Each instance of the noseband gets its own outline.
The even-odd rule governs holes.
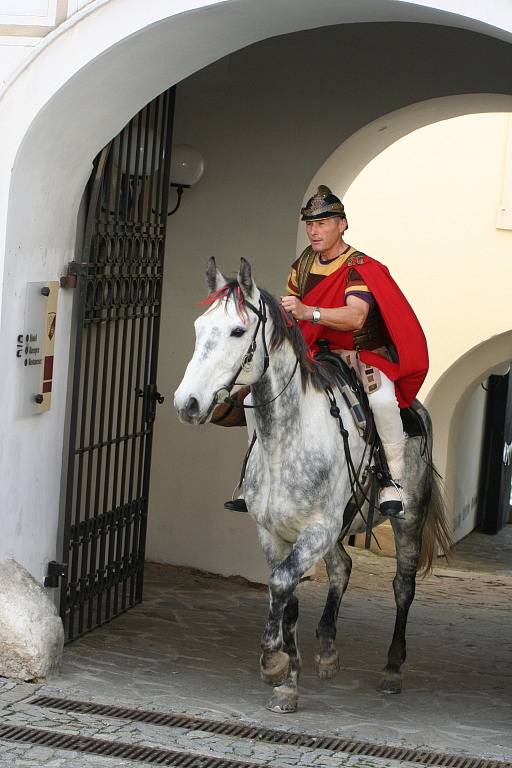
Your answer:
[[[261,327],[261,333],[264,355],[264,360],[263,369],[260,378],[265,374],[268,369],[270,361],[265,331],[267,319],[267,306],[260,294],[259,303],[259,308],[254,305],[245,299],[245,305],[256,314],[258,321],[250,344],[242,359],[241,363],[230,383],[226,386],[219,389],[215,394],[213,403],[216,404],[223,402],[230,405],[240,405],[231,395],[232,388],[238,384],[237,380],[242,371],[250,367],[257,347],[257,338]],[[255,409],[264,407],[270,404],[283,394],[292,381],[298,366],[299,361],[297,357],[291,376],[282,390],[273,398],[265,403],[254,405],[241,404],[244,409]]]

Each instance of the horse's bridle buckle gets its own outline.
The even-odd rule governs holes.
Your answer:
[[[254,338],[249,348],[245,354],[242,360],[241,365],[242,370],[249,371],[252,367],[253,357],[256,350],[256,341]]]

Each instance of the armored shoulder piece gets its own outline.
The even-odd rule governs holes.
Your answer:
[[[296,272],[297,272],[297,285],[301,299],[302,299],[304,295],[308,277],[312,267],[315,257],[315,252],[311,246],[308,246],[302,253],[299,259]]]
[[[359,265],[364,264],[366,259],[368,258],[367,255],[359,251],[355,251],[349,258],[347,261],[347,266],[351,266],[350,267]]]

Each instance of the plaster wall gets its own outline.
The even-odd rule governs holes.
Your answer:
[[[93,0],[67,0],[67,12],[66,14],[68,18],[78,11],[85,7],[93,2]]]
[[[49,34],[18,67],[0,95],[1,154],[0,159],[0,270],[2,295],[0,353],[5,363],[1,385],[3,443],[0,449],[0,506],[4,513],[0,558],[11,554],[41,580],[48,560],[55,558],[67,379],[71,298],[63,294],[60,300],[52,413],[34,419],[19,418],[18,403],[21,376],[11,347],[23,324],[26,280],[54,279],[74,253],[77,211],[93,157],[136,111],[159,92],[228,53],[256,41],[285,33],[343,22],[374,21],[410,21],[448,25],[440,29],[424,26],[411,37],[403,24],[401,38],[387,37],[387,30],[375,30],[375,36],[344,51],[345,72],[340,72],[340,40],[331,50],[327,71],[339,73],[340,82],[319,76],[312,47],[303,51],[303,70],[316,74],[309,111],[304,105],[304,91],[295,60],[290,62],[287,49],[270,68],[237,72],[238,96],[230,115],[217,103],[190,104],[189,125],[207,133],[211,130],[213,157],[226,157],[226,163],[218,163],[216,183],[208,188],[221,200],[223,174],[237,192],[219,212],[245,218],[247,237],[253,238],[254,252],[268,252],[268,241],[261,224],[268,207],[265,196],[276,202],[269,224],[275,254],[294,251],[296,224],[294,215],[308,181],[325,158],[347,136],[378,116],[421,99],[466,92],[507,92],[511,11],[508,3],[485,5],[445,2],[422,5],[412,2],[358,0],[341,4],[336,0],[287,0],[175,1],[95,0]],[[180,244],[189,243],[191,231],[206,245],[212,241],[212,203],[205,200],[197,210],[208,211],[208,238],[190,221]],[[336,106],[336,116],[328,125],[314,116],[327,100]],[[244,151],[231,155],[225,136],[235,136],[234,146],[241,145],[236,131],[247,133]],[[231,243],[224,251],[231,259],[238,255],[226,230],[220,244]],[[264,280],[281,284],[281,266]],[[303,160],[292,162],[307,143],[310,147]],[[352,107],[344,112],[339,88]],[[250,105],[254,94],[263,93],[259,105]],[[179,328],[189,326],[185,315],[179,318]],[[257,81],[265,73],[267,90]],[[190,483],[197,484],[197,474],[191,474]],[[449,25],[473,31],[450,30]],[[193,142],[194,129],[185,137]],[[287,175],[275,174],[282,166]],[[209,129],[210,113],[216,115]]]
[[[39,42],[39,38],[27,36],[0,36],[0,86],[6,83],[7,80],[20,64],[25,60],[32,50]]]
[[[452,514],[453,537],[455,542],[467,536],[475,527],[477,514],[480,468],[484,428],[486,397],[486,393],[480,383],[462,396],[454,420],[454,439],[455,475],[453,479],[454,489],[454,500]]]

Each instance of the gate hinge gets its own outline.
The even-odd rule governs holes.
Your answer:
[[[75,288],[77,285],[78,277],[84,274],[88,265],[84,262],[72,261],[68,263],[65,274],[60,277],[60,288]]]
[[[147,384],[144,389],[136,388],[136,396],[143,398],[143,419],[148,423],[152,423],[155,421],[156,413],[156,404],[162,404],[165,399],[157,390],[156,386],[153,384]]]
[[[55,561],[49,561],[47,569],[47,575],[44,582],[45,587],[55,588],[59,586],[60,578],[67,577],[68,571],[68,563],[63,564]]]

